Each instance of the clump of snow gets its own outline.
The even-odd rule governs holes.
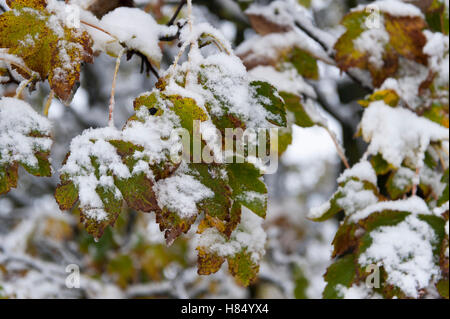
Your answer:
[[[339,187],[338,192],[342,193],[342,198],[337,199],[337,204],[345,211],[346,216],[353,216],[354,214],[375,204],[378,202],[378,198],[372,190],[368,190],[364,188],[364,184],[359,181],[350,180],[343,186]]]
[[[311,208],[308,214],[308,218],[312,219],[316,219],[321,217],[331,208],[331,204],[330,201],[328,201],[322,204],[322,205]]]
[[[425,118],[417,116],[415,113],[401,107],[393,108],[387,105],[382,101],[377,101],[370,104],[365,111],[360,125],[363,137],[366,142],[370,143],[367,152],[369,154],[376,155],[380,153],[384,159],[396,167],[400,167],[404,160],[408,160],[419,168],[423,166],[423,162],[426,150],[431,142],[449,141],[448,130],[447,129]]]
[[[376,174],[371,164],[367,161],[363,161],[344,171],[338,179],[338,183],[342,184],[335,193],[339,195],[337,199],[336,204],[344,210],[346,215],[350,216],[378,202],[378,197],[375,195],[373,190],[365,189],[364,181],[377,185],[377,179]],[[331,207],[330,200],[321,205],[311,209],[308,215],[309,218],[316,219],[324,215]]]
[[[384,81],[380,88],[382,90],[394,90],[405,103],[412,109],[416,109],[424,105],[424,96],[419,93],[420,87],[429,75],[429,69],[423,65],[411,60],[400,57],[399,60],[399,68],[397,72],[397,78],[389,78]]]
[[[158,201],[158,205],[178,214],[182,218],[189,218],[198,214],[197,203],[206,198],[214,196],[213,192],[193,177],[182,171],[186,170],[180,167],[175,174],[168,178],[159,180],[155,185],[154,190]]]
[[[89,217],[97,221],[101,221],[107,218],[107,214],[103,210],[103,203],[96,191],[97,187],[101,186],[107,189],[111,189],[118,199],[122,198],[120,191],[114,184],[113,175],[123,179],[131,177],[131,174],[128,168],[122,161],[114,146],[107,141],[121,139],[121,132],[113,128],[108,127],[100,129],[89,129],[73,139],[70,146],[70,155],[65,164],[60,171],[63,174],[67,174],[76,186],[79,192],[80,208],[86,211]],[[96,169],[92,163],[92,158],[95,158],[98,165],[99,179],[96,175]]]
[[[152,62],[159,64],[162,58],[162,53],[158,44],[161,33],[172,33],[173,30],[168,30],[157,24],[157,23],[151,15],[142,10],[135,8],[119,7],[102,17],[100,24],[102,28],[118,38],[118,40],[129,48],[140,52],[147,56]]]
[[[413,215],[430,215],[431,213],[427,205],[423,199],[416,196],[414,196],[404,200],[390,201],[384,201],[372,204],[364,209],[359,211],[351,216],[348,221],[356,222],[360,220],[368,217],[372,214],[376,212],[388,211],[407,212],[411,213]]]
[[[204,248],[210,253],[214,253],[222,257],[232,257],[245,249],[249,253],[251,253],[252,260],[256,263],[261,259],[265,252],[266,234],[262,226],[263,219],[244,207],[242,207],[241,223],[239,225],[233,232],[229,241],[215,228],[207,228],[202,234],[197,235],[196,242],[197,246]]]
[[[370,4],[370,8],[376,8],[380,11],[387,14],[398,17],[424,17],[420,9],[412,4],[405,3],[400,0],[381,0],[379,1],[375,1]],[[355,8],[351,11],[365,11],[368,5],[360,5]]]
[[[143,147],[144,149],[142,153],[136,154],[136,158],[142,159],[147,158],[150,164],[157,164],[168,160],[172,154],[177,154],[182,150],[182,146],[180,136],[176,133],[176,129],[180,127],[179,117],[169,108],[168,101],[158,98],[158,104],[154,106],[162,110],[164,113],[160,116],[152,116],[146,106],[142,106],[136,113],[139,121],[131,121],[127,123],[122,132],[122,139]],[[154,91],[149,94],[158,94]]]
[[[0,98],[0,165],[8,163],[19,162],[34,167],[38,166],[38,161],[34,154],[39,151],[44,152],[49,152],[52,144],[52,139],[50,138],[51,130],[51,124],[49,120],[35,112],[29,104],[21,100],[7,97]],[[45,137],[32,136],[36,133]]]
[[[432,71],[434,71],[438,75],[434,82],[439,86],[444,86],[449,84],[449,37],[439,32],[434,33],[425,29],[424,33],[427,39],[427,43],[424,47],[423,52],[429,56],[429,65]]]
[[[399,189],[404,189],[412,185],[416,174],[413,170],[412,170],[408,168],[402,167],[397,170],[393,179],[393,181],[394,185]]]
[[[337,294],[344,299],[382,299],[382,296],[376,292],[371,288],[369,288],[365,283],[361,283],[359,284],[355,284],[350,287],[346,287],[342,285],[338,285],[336,288],[338,289],[339,293]]]
[[[236,54],[242,58],[245,63],[250,65],[267,64],[267,61],[277,61],[280,55],[287,50],[295,48],[299,48],[309,53],[315,57],[324,61],[332,63],[329,57],[318,44],[302,33],[294,31],[283,33],[274,33],[263,36],[256,35],[242,43],[236,50]]]
[[[436,240],[436,236],[430,225],[414,216],[408,216],[404,221],[395,226],[387,226],[381,227],[371,232],[372,244],[365,252],[360,255],[358,262],[362,265],[366,266],[371,264],[375,264],[384,268],[387,274],[387,283],[399,287],[408,297],[419,298],[419,290],[427,287],[435,277],[439,276],[440,270],[434,259],[433,252],[433,245]]]
[[[361,181],[367,181],[374,185],[378,184],[377,183],[377,177],[375,171],[369,161],[361,161],[353,166],[353,167],[344,171],[338,179],[338,183],[342,183],[346,181],[351,178],[356,178]]]
[[[369,63],[379,69],[383,68],[384,64],[383,57],[385,50],[386,45],[389,43],[390,38],[384,26],[384,24],[381,20],[380,24],[380,28],[369,29],[365,31],[357,38],[353,41],[355,49],[361,52],[367,53],[369,57]]]

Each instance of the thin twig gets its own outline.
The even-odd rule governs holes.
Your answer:
[[[116,60],[115,70],[113,80],[112,86],[111,93],[109,108],[109,122],[108,122],[110,127],[114,127],[114,116],[115,96],[115,92],[117,76],[120,64],[120,62],[121,58],[125,51],[125,49],[122,49]]]
[[[178,6],[174,14],[170,20],[167,24],[167,26],[171,26],[175,24],[174,23],[182,9],[185,4],[187,4],[187,0],[182,0]]]
[[[313,40],[321,46],[330,58],[334,60],[335,56],[334,58],[333,48],[329,47],[325,42],[320,39],[309,30],[299,23],[295,21],[295,26],[297,27]],[[363,81],[359,79],[349,71],[348,70],[344,72],[349,76],[350,80],[351,79],[365,89],[366,89],[372,92],[373,88],[366,85]]]
[[[82,20],[80,21],[81,23],[93,28],[97,29],[97,30],[102,32],[108,35],[118,41],[119,41],[118,38],[109,32],[99,27],[85,21]]]
[[[344,152],[343,147],[342,147],[337,139],[336,135],[328,127],[324,127],[330,136],[332,140],[335,145],[337,152],[342,161],[347,169],[350,169],[350,166]]]

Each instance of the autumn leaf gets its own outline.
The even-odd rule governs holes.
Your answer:
[[[335,51],[335,59],[341,70],[346,71],[352,68],[356,68],[368,70],[372,76],[373,85],[378,88],[387,78],[395,75],[399,67],[399,58],[402,57],[415,61],[420,64],[427,65],[427,57],[423,52],[423,48],[426,43],[426,38],[422,31],[426,28],[426,23],[421,17],[415,16],[398,17],[382,12],[382,28],[368,29],[365,23],[369,16],[369,13],[365,11],[354,11],[345,16],[342,23],[346,28],[346,32],[339,38],[334,47]],[[370,43],[375,43],[378,47],[376,51],[371,48],[367,47]]]
[[[37,74],[40,80],[48,79],[50,86],[57,96],[65,103],[69,103],[79,82],[80,76],[81,64],[85,62],[91,63],[93,59],[91,46],[92,41],[88,34],[79,30],[68,27],[46,8],[46,1],[42,0],[34,1],[20,0],[22,1],[11,1],[10,4],[14,10],[8,11],[0,15],[0,47],[8,49],[8,53],[22,58],[28,68]],[[16,70],[26,78],[34,78],[34,74],[29,74],[20,68]]]

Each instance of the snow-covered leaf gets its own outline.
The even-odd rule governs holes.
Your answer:
[[[0,194],[6,193],[17,186],[18,172],[18,164],[22,166],[31,174],[38,176],[51,176],[52,171],[49,160],[50,150],[52,144],[51,133],[51,125],[49,121],[35,112],[31,106],[24,101],[13,98],[3,97],[0,101]]]
[[[31,70],[32,74],[26,70],[13,66],[25,78],[39,79],[43,81],[48,78],[49,84],[56,95],[65,103],[69,103],[77,87],[80,77],[81,63],[86,62],[92,62],[91,40],[88,34],[78,29],[68,27],[59,16],[47,8],[47,2],[43,0],[35,1],[22,0],[10,2],[14,9],[0,14],[0,48],[8,48],[8,53],[23,59],[27,68]]]

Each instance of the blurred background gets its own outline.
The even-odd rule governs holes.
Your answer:
[[[265,225],[268,238],[265,257],[262,261],[258,280],[246,289],[236,284],[224,266],[222,270],[212,276],[197,276],[196,251],[189,238],[193,236],[192,231],[176,240],[172,247],[166,247],[163,236],[153,216],[124,208],[114,228],[108,228],[100,240],[96,243],[79,222],[78,212],[60,211],[53,197],[59,178],[58,170],[73,138],[89,127],[107,126],[109,99],[115,59],[103,54],[96,57],[94,64],[84,65],[80,86],[70,106],[65,106],[54,99],[48,116],[53,123],[54,146],[52,150],[53,178],[35,178],[22,170],[17,188],[0,197],[0,298],[320,298],[325,284],[322,276],[330,262],[331,242],[336,231],[339,220],[317,223],[307,220],[306,215],[309,209],[327,200],[336,188],[336,178],[343,169],[332,140],[323,128],[293,128],[293,142],[282,156],[277,174],[264,177],[269,189],[269,208]],[[360,158],[364,147],[361,140],[353,138],[362,111],[356,102],[368,92],[333,67],[319,61],[320,80],[308,83],[315,89],[322,112],[345,147],[351,165]],[[255,35],[238,2],[230,0],[194,0],[194,14],[196,22],[207,21],[221,31],[235,47]],[[116,126],[120,128],[133,113],[133,100],[139,95],[153,88],[156,78],[139,72],[141,60],[135,56],[127,62],[124,56],[119,70],[116,94]],[[308,9],[317,26],[335,35],[341,34],[343,30],[339,23],[344,14],[363,1],[349,0],[297,0],[298,4]],[[158,0],[108,1],[108,5],[99,5],[97,15],[101,16],[113,7],[120,5],[134,5],[150,13],[161,23],[167,23],[180,2]],[[71,264],[79,265],[82,277],[80,289],[67,289],[65,283],[66,267]],[[35,106],[44,105],[49,91],[48,84],[40,84],[34,92],[26,93],[25,98]],[[178,47],[175,41],[162,44],[164,55],[163,71],[171,64]],[[0,96],[14,95],[17,84],[0,86]]]

